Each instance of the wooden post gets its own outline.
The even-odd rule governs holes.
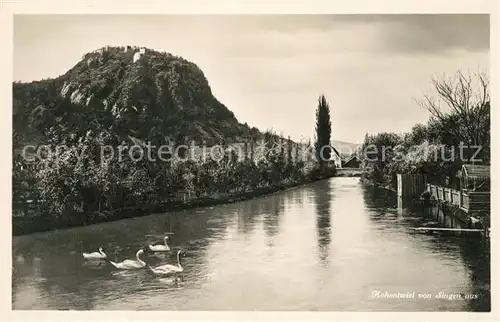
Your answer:
[[[399,197],[403,197],[404,193],[403,192],[403,175],[401,174],[397,174],[397,196]]]
[[[400,197],[398,197],[397,200],[398,203],[397,208],[397,213],[399,216],[402,215],[403,205],[403,199]]]
[[[421,175],[415,174],[397,174],[397,193],[398,197],[418,197],[426,188],[424,179]]]

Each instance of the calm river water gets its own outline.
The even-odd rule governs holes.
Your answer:
[[[13,246],[12,309],[129,310],[300,310],[345,311],[489,311],[489,251],[479,238],[416,234],[407,229],[437,218],[430,209],[400,209],[393,194],[362,186],[358,178],[333,178],[245,202],[168,214],[156,215],[78,228],[14,237]],[[137,250],[150,242],[160,240],[166,232],[170,232],[171,253],[164,258],[145,256],[145,261],[153,266],[165,263],[176,263],[175,252],[182,248],[187,254],[182,263],[185,270],[177,279],[155,277],[148,269],[117,273],[108,262],[101,265],[84,263],[81,253],[95,250],[102,244],[111,260],[133,259]],[[415,299],[378,298],[371,296],[376,292],[415,292]],[[435,298],[439,292],[462,294],[462,299]],[[418,299],[418,293],[430,294],[430,298]],[[471,294],[478,299],[464,298]]]

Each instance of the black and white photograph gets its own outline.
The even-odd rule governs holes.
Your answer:
[[[12,230],[11,311],[195,311],[448,312],[492,313],[491,215],[492,211],[490,105],[493,87],[490,56],[491,16],[487,13],[259,14],[157,14],[15,14],[12,18],[12,97],[11,224]]]

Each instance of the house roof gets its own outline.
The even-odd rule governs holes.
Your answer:
[[[338,157],[341,158],[340,154],[339,153],[335,147],[332,147],[333,150]]]
[[[345,159],[344,160],[345,163],[349,162],[353,159],[355,158],[358,159],[359,162],[359,158],[357,154],[352,154],[352,155]]]
[[[490,178],[490,166],[486,165],[478,165],[464,164],[462,167],[462,175],[468,178],[484,180],[489,180]]]

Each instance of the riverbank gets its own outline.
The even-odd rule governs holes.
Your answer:
[[[381,189],[382,189],[396,193],[398,191],[389,184],[383,184],[369,180],[365,178],[361,175],[360,178],[360,180],[363,184]]]
[[[201,207],[207,207],[224,204],[228,204],[263,197],[277,192],[322,180],[328,179],[335,176],[335,173],[314,178],[309,178],[299,181],[293,181],[272,186],[259,187],[251,191],[238,192],[214,197],[210,196],[192,197],[181,200],[171,200],[161,204],[153,205],[140,205],[116,209],[112,211],[108,211],[87,213],[78,213],[59,215],[44,215],[33,217],[12,217],[12,230],[13,236],[18,236],[67,228],[86,226],[101,223],[146,216],[155,213],[161,213],[186,210]]]
[[[435,220],[422,211],[411,211],[403,216],[397,216],[394,200],[386,200],[384,192],[364,188],[356,178],[336,177],[281,191],[265,197],[225,206],[210,207],[163,215],[157,215],[91,226],[16,237],[12,247],[12,308],[18,310],[128,310],[214,310],[288,310],[292,307],[305,310],[392,310],[396,304],[399,310],[420,311],[455,310],[489,311],[489,246],[477,239],[451,238],[410,233],[408,227],[419,227],[421,221]],[[169,237],[173,255],[163,259],[152,256],[140,257],[153,267],[167,263],[176,263],[176,250],[184,249],[188,256],[181,258],[184,269],[182,280],[177,283],[171,279],[151,278],[147,269],[128,272],[122,277],[108,265],[82,261],[81,254],[102,246],[112,261],[133,258],[140,247],[161,239],[163,233],[171,229],[174,234]],[[474,301],[445,301],[433,297],[424,301],[377,301],[362,292],[339,292],[339,288],[385,290],[403,280],[408,282],[407,288],[416,292],[437,294],[441,289],[456,293],[479,294]],[[301,287],[290,291],[290,281],[301,275]],[[395,281],[394,274],[379,274],[394,270],[395,262],[399,269]],[[245,291],[242,295],[232,294],[235,286]],[[109,295],[127,293],[127,298]],[[249,274],[253,270],[259,274]]]
[[[484,213],[468,213],[461,209],[457,206],[445,201],[441,201],[433,199],[423,202],[427,205],[431,205],[439,208],[444,213],[451,216],[470,229],[481,229],[488,230],[490,227],[490,219],[488,214]]]
[[[471,229],[483,229],[487,230],[490,226],[490,221],[488,215],[484,216],[476,213],[468,213],[459,208],[458,206],[450,204],[449,202],[444,202],[433,199],[426,200],[420,197],[416,197],[412,198],[405,198],[414,204],[421,204],[424,206],[431,206],[438,207],[447,216],[451,216],[457,220],[463,225]],[[397,194],[397,190],[389,184],[383,184],[375,182],[362,177],[361,182],[366,185],[379,189],[382,189]]]
[[[339,177],[361,177],[362,175],[362,169],[358,168],[338,168],[337,171],[336,176]]]

